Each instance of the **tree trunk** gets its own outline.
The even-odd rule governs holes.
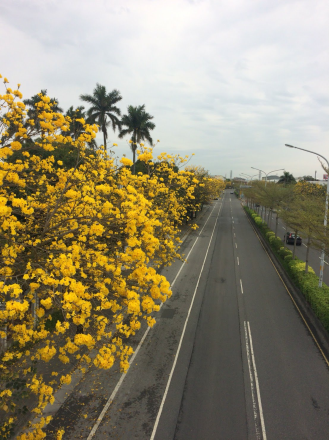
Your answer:
[[[275,233],[275,237],[277,237],[278,224],[278,220],[279,218],[277,213],[276,216],[276,224]]]
[[[264,213],[264,222],[266,222],[266,208],[265,206]]]
[[[133,145],[133,173],[135,176],[135,169],[136,153],[136,149]]]
[[[106,134],[104,130],[103,132],[104,146],[106,152],[107,148],[106,139]]]
[[[271,208],[269,208],[268,218],[267,223],[268,223],[268,227],[270,227],[271,221],[271,217],[270,219],[271,213]]]
[[[298,231],[297,230],[293,232],[295,232],[294,244],[293,253],[293,259],[295,258],[295,254],[296,246],[297,235]]]
[[[82,324],[78,324],[76,330],[76,334],[82,334],[84,333],[84,329]]]
[[[305,263],[305,273],[308,273],[309,261],[308,259],[309,255],[309,251],[311,240],[311,235],[308,235],[307,247]]]

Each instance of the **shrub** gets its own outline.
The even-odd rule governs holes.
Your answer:
[[[272,249],[273,247],[275,251],[277,251],[281,248],[282,244],[282,242],[280,238],[279,237],[275,237],[275,235],[270,235],[269,237],[269,241],[271,245]]]
[[[287,255],[291,255],[292,257],[292,251],[286,248],[282,247],[281,246],[278,252],[282,259]]]
[[[265,222],[262,222],[261,226],[260,227],[261,232],[262,230],[263,235],[267,235],[265,234],[270,231],[270,230]]]
[[[293,256],[289,254],[285,256],[284,259],[285,262],[289,262],[293,260]]]
[[[289,263],[289,271],[298,288],[301,290],[317,316],[328,331],[329,331],[329,287],[324,284],[320,288],[318,285],[319,280],[313,269],[309,267],[309,272],[305,274],[305,263],[299,260],[294,260]]]

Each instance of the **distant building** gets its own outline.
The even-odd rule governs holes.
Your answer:
[[[276,175],[269,175],[271,176],[267,176],[267,178],[263,177],[262,178],[263,181],[270,181],[275,183],[279,181],[280,177]]]
[[[220,179],[224,181],[227,179],[223,176],[221,175],[212,175],[214,176],[210,176],[215,179]]]
[[[307,180],[307,183],[323,185],[327,185],[328,181],[327,179],[323,179],[321,180]],[[297,177],[296,180],[297,182],[304,181],[304,177]],[[325,174],[324,176],[326,176]]]
[[[328,180],[318,180],[314,181],[308,181],[308,183],[315,184],[323,185],[327,185],[328,184]]]

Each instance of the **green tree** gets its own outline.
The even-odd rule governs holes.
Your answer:
[[[37,145],[30,139],[23,143],[23,148],[30,153],[31,156],[39,156],[42,160],[54,156],[54,168],[57,169],[62,167],[66,169],[71,169],[79,166],[84,163],[85,163],[85,159],[80,157],[79,150],[71,145],[62,143],[60,144],[56,144],[56,149],[53,151],[47,151]],[[11,163],[16,163],[18,159],[18,161],[24,161],[24,157],[21,151],[14,151],[14,153],[6,158],[6,162]],[[85,151],[86,157],[95,153],[92,149],[86,149]],[[62,161],[62,165],[58,165],[58,161]],[[37,138],[36,141],[40,141],[40,138]]]
[[[41,96],[47,96],[47,89],[43,89],[39,94],[34,95],[30,98],[25,100],[23,100],[24,104],[31,108],[29,109],[28,113],[29,118],[30,116],[29,111],[30,113],[34,111],[35,111],[35,107],[41,100]],[[59,106],[59,102],[57,98],[52,98],[51,97],[50,102],[52,105],[52,111],[62,113],[63,109]]]
[[[300,195],[296,198],[295,209],[294,215],[299,219],[300,226],[300,230],[307,238],[307,244],[306,259],[305,272],[308,273],[308,264],[309,250],[311,245],[317,245],[319,237],[321,238],[317,232],[318,231],[323,231],[323,222],[325,205],[324,205],[322,197],[316,197],[308,195]]]
[[[287,186],[277,185],[272,182],[267,182],[266,187],[263,181],[256,181],[252,183],[252,187],[244,190],[246,196],[253,204],[260,205],[265,208],[265,221],[266,219],[266,208],[269,208],[267,222],[270,228],[271,218],[271,214],[274,210],[276,214],[276,219],[275,236],[277,236],[278,226],[278,222],[281,210],[285,207],[288,202],[293,199],[294,195],[292,186]]]
[[[295,184],[296,182],[296,180],[292,174],[287,171],[284,171],[283,175],[282,175],[277,183],[280,184],[288,185],[291,184]]]
[[[296,243],[296,239],[298,234],[302,231],[308,230],[305,224],[306,216],[303,215],[302,210],[302,198],[299,194],[294,193],[293,197],[283,205],[280,212],[280,216],[283,220],[287,227],[292,230],[295,235],[294,245],[293,252],[293,258],[295,257]],[[285,237],[286,240],[286,234]]]
[[[121,130],[121,123],[118,116],[121,116],[121,112],[119,108],[114,105],[122,99],[119,91],[115,89],[111,92],[107,94],[106,87],[97,83],[92,95],[84,94],[80,95],[81,100],[92,105],[87,111],[88,121],[90,123],[95,123],[99,125],[103,133],[104,145],[106,150],[106,143],[108,136],[108,126],[112,126],[113,131],[115,131],[117,127]]]
[[[151,136],[150,131],[155,128],[155,124],[150,121],[154,118],[149,113],[145,112],[145,105],[135,107],[133,106],[128,106],[128,113],[122,116],[121,125],[127,128],[122,128],[119,134],[119,138],[122,138],[128,134],[132,135],[131,136],[131,141],[130,145],[133,153],[133,173],[135,173],[136,152],[137,146],[141,141],[147,141],[151,146],[153,143]]]
[[[27,114],[29,118],[30,119],[34,121],[34,124],[36,124],[38,129],[39,127],[40,129],[38,115],[40,111],[38,106],[36,105],[42,101],[41,97],[43,96],[47,96],[47,91],[48,90],[44,89],[39,93],[35,95],[34,94],[31,98],[24,100],[23,99],[24,104],[28,107]],[[57,98],[51,98],[50,103],[52,107],[52,111],[59,113],[63,113],[63,109],[59,106],[59,102]]]
[[[71,119],[70,126],[68,131],[64,131],[61,133],[65,136],[70,136],[74,139],[76,139],[82,131],[83,127],[83,124],[77,120],[82,118],[84,119],[86,118],[86,114],[84,110],[84,106],[80,106],[75,109],[72,105],[67,111],[64,116],[68,116]]]
[[[84,127],[80,120],[81,118],[86,119],[86,113],[83,106],[80,106],[75,109],[72,105],[67,111],[65,115],[69,117],[71,121],[70,126],[68,131],[62,131],[63,136],[69,136],[73,139],[76,140],[81,133],[84,133]],[[88,142],[89,148],[93,150],[97,149],[97,144],[94,138],[90,143]]]

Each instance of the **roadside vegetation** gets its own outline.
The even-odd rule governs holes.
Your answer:
[[[40,415],[39,422],[27,433],[15,438],[26,439],[43,439],[45,435],[42,428],[49,420],[41,417],[45,405],[54,402],[54,388],[71,382],[70,374],[62,375],[60,367],[51,372],[51,380],[37,368],[41,362],[67,365],[74,359],[104,369],[118,365],[124,373],[129,367],[129,358],[133,352],[128,339],[141,328],[142,321],[152,327],[155,322],[154,314],[171,295],[170,283],[159,272],[160,267],[172,264],[180,255],[180,227],[214,198],[219,196],[225,185],[222,180],[212,179],[202,167],[185,167],[189,157],[164,153],[154,156],[150,131],[156,127],[142,105],[134,111],[129,107],[128,114],[119,120],[121,113],[115,104],[122,98],[118,91],[109,92],[98,84],[92,95],[81,95],[82,99],[91,105],[89,110],[71,107],[64,115],[55,98],[49,98],[44,91],[24,103],[19,88],[11,89],[5,77],[5,93],[0,96],[0,250],[0,334],[2,345],[0,361],[0,413],[2,438],[10,438],[21,413]],[[117,158],[107,146],[108,126],[119,130],[120,136],[129,134],[135,162],[125,157]],[[102,130],[104,145],[98,146],[95,140],[98,129]],[[135,125],[144,119],[143,130],[138,130]],[[145,147],[144,138],[150,145]],[[63,430],[56,435],[61,438]]]
[[[263,182],[253,182],[252,187],[244,190],[247,201],[246,210],[265,238],[286,271],[303,294],[326,329],[329,331],[329,287],[323,283],[322,288],[318,286],[319,278],[309,265],[308,258],[310,246],[320,249],[325,245],[325,252],[328,256],[328,231],[323,224],[325,208],[326,188],[321,185],[313,184],[304,180],[295,184],[283,185],[268,182],[266,186]],[[305,263],[295,256],[296,240],[292,251],[287,249],[285,240],[282,241],[277,232],[278,218],[281,217],[289,229],[296,234],[302,235],[305,239],[307,248]],[[271,226],[272,211],[276,216],[276,224]]]

